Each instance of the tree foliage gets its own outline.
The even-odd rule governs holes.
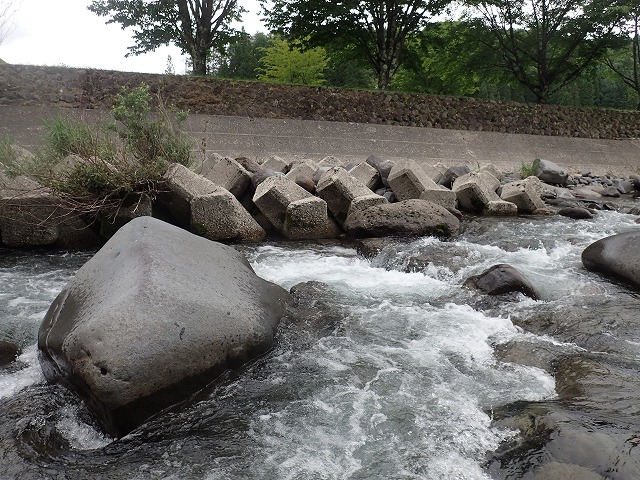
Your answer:
[[[501,70],[496,67],[499,57],[496,50],[487,46],[490,33],[482,25],[461,21],[442,21],[428,24],[419,32],[411,36],[407,44],[407,52],[403,65],[393,83],[395,89],[447,95],[473,95],[479,92],[482,81],[509,82]],[[484,41],[479,41],[479,37],[484,37]]]
[[[495,47],[501,52],[503,65],[516,80],[532,92],[539,103],[547,103],[553,95],[578,78],[584,70],[604,55],[609,48],[619,45],[620,38],[615,31],[625,11],[621,1],[609,0],[470,0],[466,1],[492,34]]]
[[[227,47],[224,53],[218,69],[217,70],[217,75],[224,78],[239,79],[256,79],[260,65],[260,60],[264,53],[264,48],[268,47],[270,39],[265,33],[257,33],[254,35],[249,35],[245,33]]]
[[[207,59],[212,48],[221,49],[239,33],[230,26],[232,20],[238,20],[245,9],[238,5],[238,0],[93,0],[87,9],[100,16],[110,17],[107,23],[120,23],[123,29],[131,27],[134,31],[133,37],[135,44],[129,48],[129,55],[136,55],[154,50],[160,46],[172,43],[176,45],[191,58],[194,74],[203,75],[207,74]]]
[[[608,67],[620,77],[625,84],[634,91],[637,97],[638,103],[636,108],[640,111],[640,4],[632,5],[627,16],[627,21],[621,30],[631,38],[627,43],[627,48],[624,48],[617,52],[612,52],[606,57],[605,62]]]
[[[268,26],[275,31],[288,37],[300,40],[305,39],[309,45],[335,46],[348,45],[355,46],[362,58],[366,59],[376,73],[378,88],[387,89],[391,86],[391,80],[399,68],[405,43],[409,35],[419,29],[433,14],[442,10],[452,0],[416,0],[402,1],[398,0],[378,1],[347,0],[336,2],[331,2],[316,0],[273,0],[265,11]]]
[[[270,46],[262,49],[264,54],[260,60],[261,65],[258,77],[261,81],[270,82],[320,86],[325,82],[324,75],[328,62],[325,50],[319,47],[303,50],[299,45],[293,44],[279,37],[275,37],[270,40]]]

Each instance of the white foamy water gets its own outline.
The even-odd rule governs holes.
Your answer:
[[[78,455],[73,469],[61,459],[55,468],[74,479],[89,471],[106,478],[246,479],[489,479],[483,468],[487,455],[516,433],[499,429],[492,424],[492,409],[518,400],[540,401],[555,397],[554,378],[540,369],[499,361],[493,347],[511,340],[549,344],[575,353],[577,346],[523,331],[512,323],[510,316],[534,312],[542,306],[563,308],[563,299],[615,293],[615,287],[582,269],[580,257],[585,247],[599,238],[637,228],[635,217],[603,212],[595,222],[577,222],[560,218],[533,221],[522,219],[485,219],[469,224],[461,236],[449,242],[426,238],[391,242],[373,259],[364,259],[351,248],[286,243],[243,248],[257,274],[288,289],[302,282],[315,281],[327,284],[327,301],[320,307],[326,316],[326,328],[304,323],[304,318],[282,328],[275,350],[198,404],[134,434],[131,444],[112,444],[107,455],[99,456],[110,440],[85,423],[78,404],[67,405],[58,412],[55,428]],[[56,257],[37,256],[35,267],[26,255],[8,266],[0,264],[0,334],[26,346],[21,359],[26,368],[0,374],[0,401],[43,381],[35,354],[35,334],[49,304],[87,256]],[[461,287],[467,277],[498,263],[510,263],[526,276],[543,297],[539,303],[522,296],[486,311],[476,305],[481,295]],[[294,330],[319,329],[299,346]],[[216,430],[218,408],[232,419]]]
[[[6,373],[0,370],[0,399],[11,397],[25,388],[45,380],[37,358],[37,348],[34,344],[25,349],[25,351],[18,357],[17,361],[22,362],[25,366],[16,372]]]
[[[334,333],[324,337],[308,350],[278,357],[283,374],[277,374],[284,388],[300,388],[300,399],[277,410],[266,409],[252,425],[254,436],[265,457],[264,463],[252,473],[251,478],[487,478],[481,467],[485,453],[494,449],[512,433],[491,427],[491,407],[517,400],[541,400],[555,395],[553,378],[540,370],[496,361],[491,344],[504,342],[524,335],[507,318],[486,316],[468,306],[449,302],[439,306],[433,305],[460,288],[456,276],[427,275],[376,266],[345,248],[324,248],[297,250],[267,246],[256,249],[250,260],[258,275],[289,288],[298,283],[312,280],[327,283],[337,295],[337,308],[346,314]],[[300,378],[296,364],[311,376]],[[409,251],[416,245],[410,244],[402,247]],[[432,238],[420,241],[438,242]],[[210,474],[214,479],[220,470]]]

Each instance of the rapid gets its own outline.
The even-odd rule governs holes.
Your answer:
[[[376,241],[373,253],[359,254],[360,245],[332,242],[279,242],[239,247],[258,275],[295,292],[296,304],[281,324],[275,349],[235,373],[230,371],[178,409],[163,413],[118,441],[100,433],[80,401],[62,387],[47,385],[39,368],[36,345],[38,328],[50,303],[91,253],[0,250],[0,336],[22,345],[24,352],[12,366],[0,370],[0,479],[247,479],[461,479],[520,478],[540,465],[539,452],[549,453],[550,441],[534,447],[523,441],[515,425],[503,420],[533,405],[544,405],[554,416],[571,401],[557,384],[556,372],[533,354],[519,359],[501,354],[507,346],[528,346],[530,351],[554,351],[554,358],[592,358],[605,352],[609,364],[629,367],[640,363],[640,323],[635,324],[640,300],[639,294],[583,269],[580,254],[590,243],[604,237],[638,228],[635,216],[604,211],[591,221],[576,221],[557,216],[545,218],[473,218],[463,221],[463,233],[450,241],[430,237]],[[522,272],[540,293],[540,302],[518,295],[492,299],[462,287],[464,280],[498,263],[508,263]],[[602,416],[601,429],[590,432],[619,439],[621,452],[626,438],[640,432],[630,412],[603,410],[605,398],[583,393],[580,414],[569,418],[578,433],[586,417]],[[620,453],[626,464],[608,478],[631,478],[639,465]],[[623,392],[629,403],[640,397],[634,383]],[[554,460],[577,464],[579,459],[556,451]],[[504,454],[507,445],[528,445],[528,451]],[[602,472],[613,459],[605,457],[593,469]]]

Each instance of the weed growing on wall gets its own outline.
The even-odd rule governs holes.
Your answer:
[[[152,96],[147,85],[143,84],[129,91],[124,90],[117,96],[110,123],[100,125],[90,125],[82,121],[61,117],[45,123],[45,147],[32,158],[20,158],[7,139],[0,141],[0,165],[10,176],[26,175],[36,180],[54,194],[65,200],[74,210],[91,213],[109,210],[114,211],[130,197],[146,194],[153,198],[162,188],[163,182],[162,177],[170,163],[189,164],[192,143],[179,126],[186,118],[186,113],[165,107],[159,102],[158,108],[152,111],[152,103],[159,100]]]

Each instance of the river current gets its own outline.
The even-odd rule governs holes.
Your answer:
[[[228,373],[181,408],[161,415],[117,442],[97,431],[80,401],[61,387],[47,385],[40,371],[35,345],[38,328],[50,303],[91,253],[72,253],[0,250],[0,337],[24,346],[17,363],[0,371],[0,479],[243,479],[487,479],[498,476],[488,466],[493,451],[518,438],[518,432],[494,421],[494,410],[520,402],[557,402],[556,378],[546,369],[499,359],[495,348],[512,342],[546,346],[569,354],[590,349],[586,340],[530,331],[518,326],[541,313],[569,311],[580,316],[584,305],[602,305],[614,299],[624,317],[638,311],[640,300],[634,292],[583,269],[580,256],[585,247],[599,238],[638,228],[634,216],[602,211],[593,221],[575,221],[561,217],[464,220],[462,235],[448,241],[431,238],[385,240],[377,255],[365,257],[350,245],[331,242],[296,243],[286,242],[237,247],[246,255],[258,275],[289,289],[304,282],[299,308],[282,321],[276,346],[271,352],[237,372]],[[541,295],[541,302],[518,296],[492,300],[461,287],[465,279],[498,263],[508,263],[524,273]],[[623,347],[610,353],[628,361],[640,361],[640,329],[627,328],[632,319],[620,319],[606,333]]]

